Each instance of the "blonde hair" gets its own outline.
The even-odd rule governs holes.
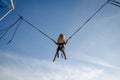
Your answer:
[[[64,34],[60,34],[59,36],[59,40],[60,39],[64,40],[65,38]]]

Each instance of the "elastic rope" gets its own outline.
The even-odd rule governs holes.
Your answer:
[[[14,26],[21,18],[19,18],[19,19],[14,22],[14,23],[9,26],[5,28],[0,30],[1,31],[6,30]]]
[[[13,38],[14,38],[17,31],[19,27],[22,22],[22,18],[21,20],[18,24],[11,38],[8,42],[7,45],[12,42]]]
[[[112,1],[108,3],[111,4],[115,6],[120,7],[120,3],[118,2],[117,2]]]
[[[110,0],[110,1],[115,3],[120,4],[120,2],[114,0]]]
[[[20,18],[17,20],[12,24],[8,27],[7,26],[5,33],[0,37],[0,41],[5,35],[6,33],[7,35],[7,33],[18,21],[22,18]]]
[[[27,19],[22,18],[24,21],[30,25],[32,26],[30,27],[32,27],[41,33],[49,39],[53,41],[54,42],[56,41],[42,31],[35,26],[31,23],[26,20]]]
[[[5,5],[10,9],[10,5],[4,0],[2,0]]]
[[[9,30],[8,28],[6,31],[7,32],[4,32],[2,36],[0,37],[0,41],[2,39]]]
[[[74,35],[84,27],[95,15],[107,4],[110,0],[109,0],[105,2],[93,15],[89,18],[76,30],[67,40],[71,39]]]
[[[109,3],[118,7],[120,7],[120,5],[113,3]]]

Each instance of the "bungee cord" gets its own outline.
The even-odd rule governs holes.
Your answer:
[[[115,6],[120,7],[120,2],[114,0],[110,0],[110,2],[109,3]]]
[[[9,26],[10,27],[4,28],[4,29],[0,30],[0,32],[2,32],[0,35],[2,36],[0,36],[0,39],[2,39],[4,36],[13,26],[19,22],[19,24],[17,26],[11,38],[7,44],[11,43],[17,31],[19,26],[20,26],[20,24],[22,23],[22,21],[25,21],[27,24],[29,24],[30,26],[33,27],[33,28],[45,36],[43,35],[52,41],[55,42],[55,40],[51,37],[45,33],[41,30],[32,24],[32,23],[30,23],[29,21],[22,17],[22,16],[19,16],[19,19],[13,23],[12,25]],[[95,16],[107,3],[112,4],[114,5],[120,7],[120,2],[114,0],[108,0],[101,7],[97,9],[97,11],[92,15],[78,29],[70,35],[70,37],[68,37],[67,41],[70,40],[75,34],[78,33],[82,28],[85,27],[86,24]],[[20,22],[19,21],[20,21]],[[3,32],[2,31],[3,31]],[[1,34],[2,34],[2,35]]]
[[[105,2],[93,15],[89,18],[76,30],[67,40],[71,39],[74,35],[82,29],[93,17],[105,6],[110,0],[109,0]]]
[[[4,0],[0,0],[7,6],[10,10],[10,5]]]
[[[12,42],[13,38],[14,38],[17,31],[19,27],[23,20],[21,19],[22,20],[18,20],[20,21],[17,26],[11,38],[8,42],[7,45]]]
[[[120,2],[119,2],[115,0],[111,0],[109,1],[115,3],[120,4]]]
[[[0,31],[0,32],[3,31],[2,33],[4,34],[1,34],[0,39],[1,40],[7,33],[15,24],[19,22],[21,18],[20,18],[17,20],[12,24],[8,27],[1,30]]]
[[[116,4],[112,2],[110,4],[114,5],[118,7],[120,7],[120,5]]]
[[[32,27],[37,30],[37,31],[41,33],[49,39],[53,41],[54,42],[56,41],[53,39],[45,33],[39,29],[31,23],[26,20],[27,19],[21,18]]]
[[[67,41],[72,38],[75,34],[81,30],[92,18],[104,7],[110,0],[109,0],[105,2],[93,15],[89,18],[76,30],[67,40]],[[42,31],[35,26],[31,23],[26,20],[27,19],[22,18],[23,20],[34,28],[45,36],[54,42],[56,41]]]
[[[8,27],[0,30],[0,40],[5,36],[12,27],[14,27],[14,25],[16,25],[17,23],[17,25],[10,39],[7,44],[7,45],[11,43],[13,40],[18,29],[20,25],[23,21],[30,25],[30,26],[39,32],[52,41],[57,44],[57,42],[51,37],[38,28],[27,20],[21,16],[19,16],[18,20],[17,20],[12,24]],[[76,34],[84,27],[85,27],[86,24],[91,20],[92,20],[93,17],[99,12],[100,12],[101,9],[107,5],[105,4],[109,4],[107,3],[114,5],[118,7],[120,7],[120,2],[113,0],[107,0],[102,6],[95,11],[95,13],[92,13],[94,14],[90,16],[83,24],[79,26],[79,28],[70,35],[70,38],[69,36],[67,40],[66,38],[66,43],[61,46],[65,47],[63,46]],[[61,52],[61,55],[62,59],[64,55],[65,60],[66,58],[66,56],[64,51],[65,50],[59,49],[59,45],[60,46],[59,44],[55,55],[55,56],[53,60],[54,61],[56,57],[56,55],[59,59],[59,55],[58,52],[60,51],[58,50],[60,50],[64,53],[62,54]],[[9,7],[10,6],[5,3],[6,4],[9,8],[10,9],[5,15],[0,18],[0,21],[10,13],[14,8],[13,0],[9,0],[12,2],[11,7],[12,8]],[[2,4],[1,6],[0,4],[0,8],[3,8]],[[56,54],[58,54],[58,55],[57,55]]]
[[[18,21],[22,18],[18,18],[14,23],[9,26],[5,28],[0,30],[0,32],[8,29],[13,27],[17,22],[20,22]]]

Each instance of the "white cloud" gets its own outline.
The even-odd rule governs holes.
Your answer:
[[[94,67],[88,66],[84,66],[78,65],[78,66],[70,64],[65,63],[67,64],[65,64],[60,62],[61,63],[57,62],[59,63],[56,62],[54,63],[50,61],[45,60],[41,60],[37,59],[24,57],[18,56],[16,56],[12,54],[8,54],[4,53],[6,54],[0,55],[0,56],[4,57],[6,61],[4,62],[6,63],[0,64],[0,80],[90,80],[98,77],[104,74],[104,71],[100,69]]]
[[[78,47],[77,51],[72,51],[76,54],[71,54],[72,59],[80,61],[81,59],[81,61],[85,61],[96,65],[97,64],[99,66],[103,66],[108,68],[117,69],[115,70],[120,70],[120,63],[118,61],[120,60],[119,56],[120,56],[119,52],[120,54],[120,35],[119,37],[120,31],[119,31],[120,29],[119,24],[120,18],[120,14],[115,14],[115,15],[102,18],[93,22],[92,26],[90,26],[86,27],[86,28],[91,31],[83,36],[88,37],[88,38],[84,39],[84,41],[80,42],[81,44],[77,43],[80,45],[74,45]],[[83,38],[85,37],[81,37]],[[85,32],[86,34],[86,31]]]
[[[74,59],[79,60],[85,61],[91,63],[99,65],[110,68],[118,70],[120,70],[120,67],[115,66],[107,62],[103,59],[96,57],[91,56],[83,54],[79,55],[81,56],[76,55],[78,56],[73,56]]]

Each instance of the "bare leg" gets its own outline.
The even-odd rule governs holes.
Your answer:
[[[55,61],[57,55],[60,55],[58,54],[59,50],[58,48],[54,57],[53,62]]]
[[[57,58],[59,58],[59,54],[58,53]]]
[[[64,56],[64,57],[66,61],[66,55],[64,51],[64,49],[61,50]]]

